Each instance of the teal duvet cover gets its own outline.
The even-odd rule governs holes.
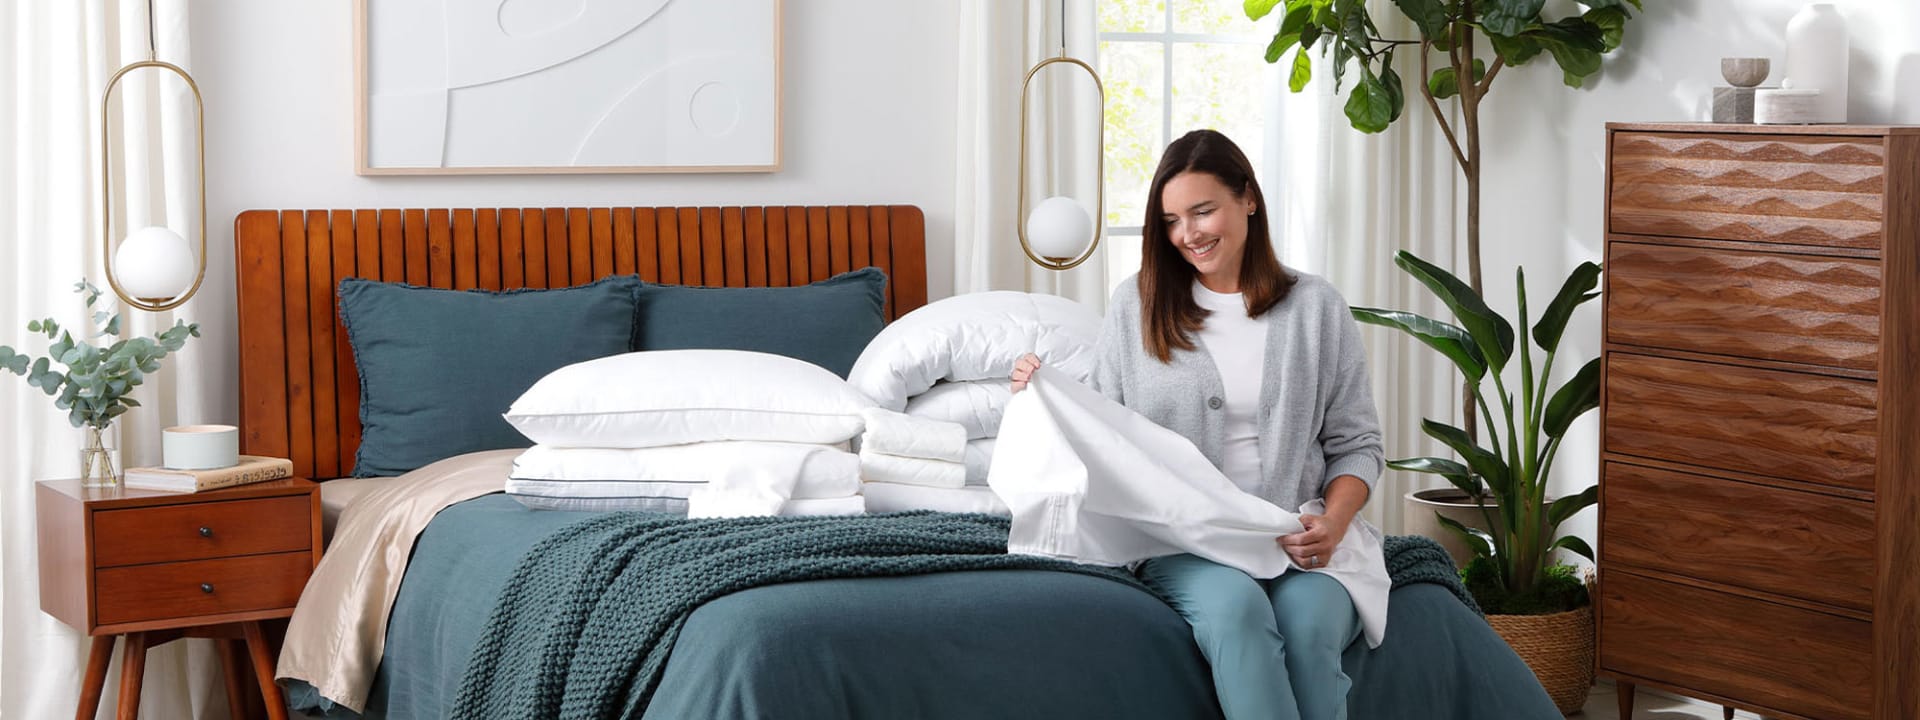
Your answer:
[[[643,718],[1218,718],[1208,670],[1181,618],[1151,594],[1114,581],[1076,573],[1034,570],[992,570],[884,578],[817,580],[761,587],[724,596],[697,608],[686,620]],[[557,530],[595,514],[529,510],[503,495],[490,495],[450,507],[434,519],[417,542],[391,617],[385,650],[365,718],[448,718],[471,654],[500,593],[525,551]],[[1377,650],[1356,642],[1343,659],[1351,679],[1349,718],[1435,718],[1560,718],[1527,669],[1480,617],[1438,584],[1412,584],[1391,593],[1387,641]],[[308,688],[290,688],[297,707],[318,703]]]

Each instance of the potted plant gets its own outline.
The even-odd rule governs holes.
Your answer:
[[[1430,290],[1450,309],[1458,325],[1407,312],[1360,307],[1351,310],[1357,321],[1399,329],[1446,356],[1461,373],[1474,406],[1486,421],[1487,447],[1470,438],[1461,428],[1423,418],[1423,431],[1452,450],[1460,459],[1424,457],[1390,461],[1395,469],[1439,475],[1464,492],[1487,492],[1497,502],[1480,508],[1488,531],[1447,519],[1441,521],[1475,556],[1462,571],[1464,581],[1495,627],[1534,669],[1562,711],[1571,712],[1583,705],[1593,677],[1593,629],[1590,599],[1573,566],[1555,563],[1555,551],[1563,549],[1593,560],[1592,548],[1578,536],[1558,534],[1560,523],[1598,501],[1597,485],[1558,499],[1548,499],[1546,490],[1553,462],[1573,421],[1599,405],[1599,358],[1586,363],[1566,382],[1549,393],[1551,375],[1563,333],[1574,310],[1596,296],[1601,267],[1588,261],[1575,268],[1529,332],[1529,309],[1523,271],[1516,270],[1519,339],[1514,324],[1488,307],[1479,293],[1438,267],[1402,250],[1394,262]],[[1509,387],[1503,374],[1517,375],[1518,388]],[[1542,358],[1536,368],[1534,347]]]
[[[106,433],[114,419],[140,404],[127,395],[143,382],[146,375],[159,371],[161,358],[182,348],[189,337],[198,337],[198,325],[177,321],[174,326],[150,337],[118,339],[122,326],[120,314],[93,308],[103,293],[88,282],[80,281],[73,290],[83,294],[95,331],[78,341],[51,318],[28,322],[28,332],[45,335],[51,343],[46,356],[35,359],[0,344],[0,369],[26,377],[29,384],[54,397],[55,406],[67,412],[71,426],[86,429],[82,455],[82,482],[90,486],[117,486],[119,476],[105,442]],[[104,347],[90,342],[104,338],[117,339]],[[65,370],[52,369],[56,362]]]

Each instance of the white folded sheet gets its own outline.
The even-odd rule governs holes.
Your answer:
[[[983,513],[1005,516],[1009,514],[1007,506],[988,487],[933,488],[883,483],[869,483],[863,488],[866,510],[871,513],[899,512],[913,510],[928,510],[959,513]]]
[[[966,476],[966,484],[970,486],[987,486],[992,459],[996,446],[996,438],[989,437],[972,440],[968,442],[963,462]]]
[[[860,476],[867,483],[889,483],[940,488],[960,488],[966,485],[965,467],[962,463],[894,456],[863,449],[859,454]]]
[[[875,407],[862,410],[861,415],[865,422],[865,428],[860,438],[862,451],[903,457],[954,462],[962,462],[968,438],[966,428],[956,423],[925,418],[911,417],[905,414]]]
[[[787,516],[861,515],[866,512],[865,498],[856,494],[850,497],[811,499],[796,499],[788,501],[780,510],[780,515]]]
[[[905,413],[910,416],[958,423],[965,428],[969,439],[991,438],[997,435],[1006,403],[1011,397],[1010,383],[1005,377],[993,379],[961,382],[947,381],[937,382],[926,391],[907,400]]]

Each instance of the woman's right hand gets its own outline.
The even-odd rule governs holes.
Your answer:
[[[1033,373],[1041,367],[1042,363],[1036,354],[1028,353],[1018,359],[1010,375],[1012,393],[1017,393],[1025,389]]]

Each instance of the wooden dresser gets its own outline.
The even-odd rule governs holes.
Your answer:
[[[1630,716],[1634,685],[1642,684],[1778,717],[1920,719],[1920,127],[1610,124],[1608,136],[1597,669],[1619,681],[1622,717]]]

